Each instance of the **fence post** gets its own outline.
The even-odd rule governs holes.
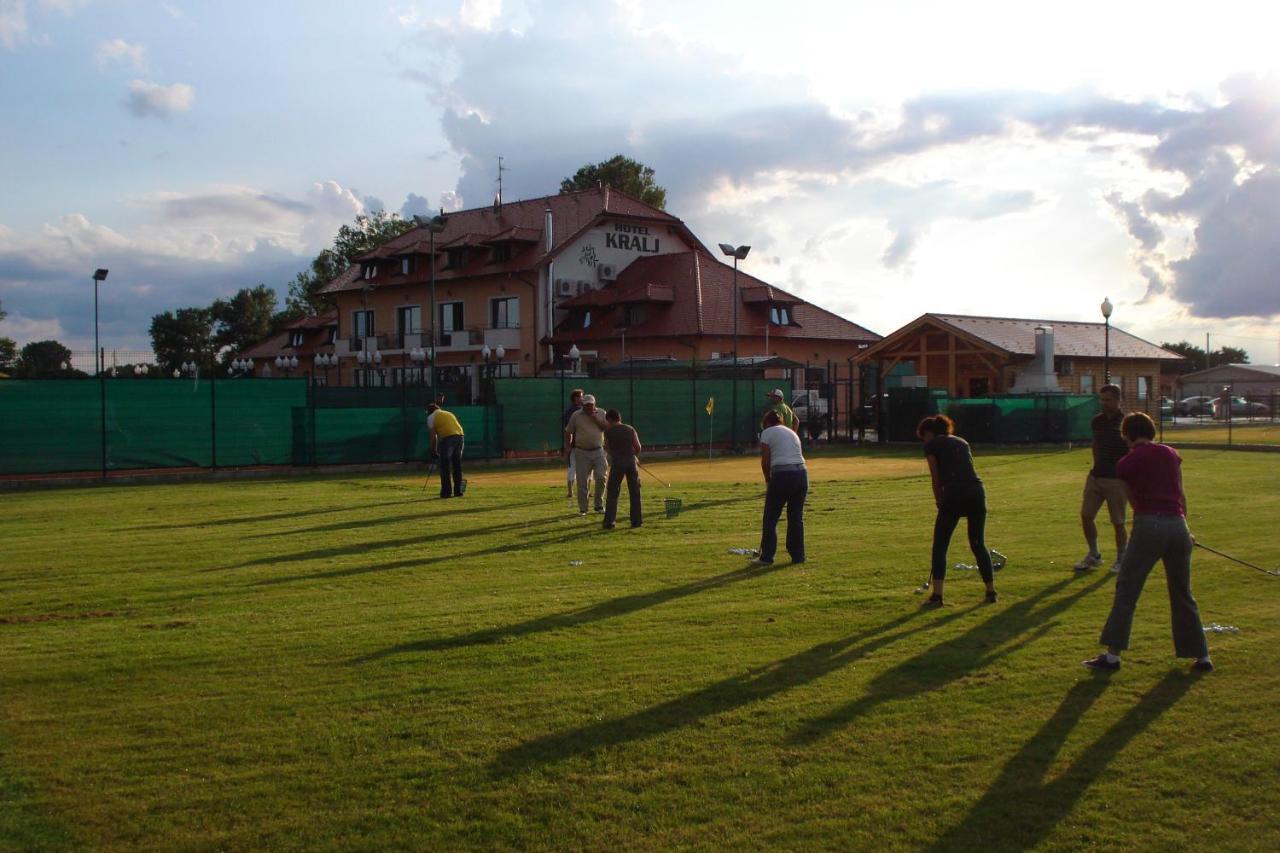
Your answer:
[[[309,438],[310,444],[310,452],[313,468],[318,466],[318,441],[317,436],[318,432],[317,421],[316,393],[315,386],[309,384],[307,391],[307,400],[309,408],[310,422]]]
[[[217,450],[216,432],[217,428],[216,413],[216,362],[213,361],[211,354],[210,375],[211,432],[211,471],[216,472],[217,464],[216,454]]]
[[[692,393],[692,405],[691,409],[692,413],[692,455],[696,457],[698,440],[698,422],[699,400],[696,388],[696,370],[692,358],[689,367],[689,371]]]
[[[406,391],[405,387],[406,371],[402,366],[399,384],[401,389],[401,426],[402,462],[407,464],[409,460],[408,441],[407,408]],[[402,355],[402,363],[405,356]]]

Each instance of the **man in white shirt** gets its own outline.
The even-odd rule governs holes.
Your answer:
[[[806,560],[804,541],[803,510],[808,488],[807,472],[799,435],[782,424],[780,415],[773,410],[766,412],[763,422],[765,427],[760,436],[761,466],[767,485],[759,556],[751,564],[765,566],[773,563],[778,544],[776,527],[785,505],[787,512],[786,548],[794,564],[802,564]]]
[[[576,471],[578,506],[580,515],[586,516],[588,508],[588,479],[593,477],[595,481],[594,498],[594,510],[599,513],[604,511],[604,493],[606,474],[606,457],[603,445],[603,433],[607,425],[604,414],[597,409],[595,397],[587,393],[582,399],[582,409],[574,413],[569,419],[565,429],[566,451],[572,458]]]

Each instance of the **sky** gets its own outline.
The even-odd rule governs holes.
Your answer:
[[[436,2],[104,0],[0,0],[0,304],[0,334],[22,343],[53,338],[76,350],[93,349],[93,269],[111,270],[99,293],[101,342],[107,349],[146,350],[151,316],[268,284],[284,303],[289,281],[358,214],[380,209],[406,215],[490,204],[501,156],[506,200],[547,196],[580,166],[623,153],[654,168],[673,212],[706,243],[749,244],[744,270],[884,335],[928,311],[1055,320],[1098,320],[1104,296],[1115,304],[1111,323],[1150,340],[1240,346],[1256,364],[1280,362],[1280,63],[1274,43],[1280,7],[1265,2],[854,2],[440,0]]]

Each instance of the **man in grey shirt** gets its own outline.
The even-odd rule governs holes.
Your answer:
[[[565,429],[567,448],[575,467],[579,515],[588,515],[588,477],[595,476],[594,505],[595,512],[603,512],[606,459],[603,443],[603,434],[607,424],[603,414],[597,408],[594,396],[586,393],[582,400],[582,409],[571,416]]]

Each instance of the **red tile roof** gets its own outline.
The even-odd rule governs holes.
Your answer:
[[[732,335],[733,331],[733,269],[702,250],[696,251],[647,257],[636,260],[621,272],[616,282],[562,303],[563,307],[599,307],[599,315],[586,330],[559,329],[550,342],[578,342],[611,338],[624,319],[616,305],[644,301],[655,301],[643,323],[630,327],[627,333],[648,336]],[[874,342],[880,336],[850,321],[740,271],[738,275],[739,297],[743,303],[738,314],[739,335],[762,336],[771,305],[789,307],[795,324],[769,327],[771,337]],[[747,288],[775,297],[773,303],[756,298],[749,303],[743,298]],[[654,296],[670,292],[673,301],[633,298],[641,292]]]
[[[603,216],[609,216],[674,226],[691,245],[705,248],[678,218],[609,187],[599,188],[502,204],[497,208],[491,205],[446,214],[445,229],[434,238],[437,251],[447,247],[480,246],[499,240],[512,240],[518,242],[509,261],[490,264],[487,253],[477,252],[457,268],[437,269],[436,278],[439,282],[485,274],[533,270],[550,259]],[[321,293],[331,293],[360,289],[358,260],[384,258],[407,254],[426,254],[430,243],[428,230],[424,227],[411,230],[358,259],[356,265],[323,287]],[[545,248],[544,223],[547,210],[552,214],[553,246],[549,253]],[[423,269],[410,275],[413,280],[423,280],[430,274],[425,264]],[[372,280],[373,287],[389,282],[382,275]]]

